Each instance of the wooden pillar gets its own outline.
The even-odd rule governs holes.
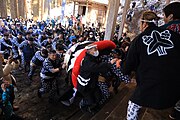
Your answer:
[[[38,5],[39,9],[39,10],[38,14],[39,12],[38,20],[39,20],[43,19],[41,17],[42,8],[41,3],[42,5],[42,0],[39,0],[39,7]]]
[[[119,40],[122,34],[125,22],[126,18],[127,11],[129,8],[130,4],[130,0],[126,0],[125,3],[124,9],[123,10],[122,19],[120,25],[119,33],[118,36],[118,40]]]
[[[89,3],[88,2],[90,1],[86,0],[86,5],[85,18],[85,24],[87,24],[88,14],[88,5]]]
[[[60,7],[61,5],[61,1],[63,0],[57,0],[57,6]]]
[[[119,6],[120,4],[120,0],[109,0],[108,7],[107,17],[106,28],[105,35],[104,39],[107,40],[111,40],[113,36],[116,24],[117,17],[118,13]]]
[[[14,18],[12,19],[17,18],[17,1],[15,0],[11,0],[10,3],[10,7],[11,17]]]
[[[27,18],[27,13],[26,15],[27,11],[27,5],[26,0],[23,0],[23,2],[21,1],[21,3],[23,7],[21,13],[19,11],[19,15],[22,15],[23,18]],[[20,0],[19,0],[19,1],[20,1]]]
[[[44,10],[44,0],[41,0],[41,20],[43,20]]]
[[[54,8],[55,8],[55,4],[54,0],[49,0],[52,1],[48,4],[50,4],[50,10]]]
[[[76,2],[73,2],[73,17],[75,14],[75,8]]]
[[[44,0],[44,10],[43,19],[47,19],[47,18],[49,14],[49,0]]]
[[[27,7],[26,0],[18,0],[18,6],[19,16],[22,16],[20,17],[25,18],[25,14],[27,11]]]
[[[26,7],[27,5],[26,9],[27,11],[26,10],[27,17],[28,19],[32,19],[32,0],[26,0]]]
[[[32,0],[32,4],[33,18],[35,20],[37,20],[39,15],[39,0]]]
[[[58,0],[55,0],[54,3],[55,7],[57,7]]]
[[[48,17],[50,15],[51,3],[50,1],[52,0],[48,0]]]
[[[1,16],[2,18],[6,18],[7,16],[7,0],[1,0],[0,8]]]

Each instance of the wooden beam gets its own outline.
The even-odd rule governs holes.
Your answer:
[[[120,4],[120,0],[109,0],[108,7],[107,17],[106,26],[105,36],[104,39],[107,40],[111,40],[113,36],[116,24],[117,17]]]
[[[126,0],[125,3],[125,5],[123,9],[122,19],[120,25],[119,33],[118,36],[118,40],[119,40],[123,32],[125,22],[126,18],[127,10],[129,9],[130,3],[131,0]]]

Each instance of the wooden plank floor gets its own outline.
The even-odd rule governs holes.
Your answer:
[[[146,111],[143,116],[141,120],[169,120],[171,119],[167,116],[171,113],[171,109],[161,110],[148,109],[150,108],[146,109]]]
[[[128,84],[130,85],[125,85],[120,87],[120,89],[119,93],[112,98],[113,99],[109,101],[96,115],[91,118],[91,120],[125,120],[126,118],[126,113],[128,101],[130,97],[134,90],[135,86],[135,84]],[[139,120],[171,120],[168,117],[171,111],[171,109],[161,110],[156,110],[148,108],[142,108],[141,112],[139,116]],[[125,91],[125,92],[123,91],[124,89]]]
[[[104,106],[92,119],[92,120],[96,120],[105,119],[110,115],[108,114],[112,114],[111,113],[117,105],[119,102],[120,101],[124,98],[124,95],[125,97],[129,90],[128,88],[123,86],[122,84],[120,87],[120,89],[121,89],[118,94],[113,96],[113,99],[109,99],[111,100],[106,104]]]
[[[129,99],[133,92],[135,88],[135,84],[131,84],[125,85],[126,84],[121,84],[120,88],[119,86],[119,90],[118,94],[112,94],[112,98],[103,106],[99,112],[98,112],[93,116],[87,113],[82,113],[80,109],[78,109],[74,110],[74,114],[73,112],[68,118],[67,116],[66,120],[126,120],[126,112]],[[156,110],[148,108],[142,108],[141,112],[139,116],[139,120],[170,120],[168,117],[171,111],[171,109],[163,110]],[[112,90],[111,91],[112,93]]]

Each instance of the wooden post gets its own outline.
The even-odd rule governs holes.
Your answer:
[[[130,0],[126,0],[125,3],[124,9],[123,10],[122,19],[120,25],[119,33],[118,36],[118,40],[119,40],[122,34],[125,22],[126,18],[127,11],[129,8],[130,4]]]
[[[86,5],[85,18],[85,24],[87,24],[88,14],[88,2],[90,1],[86,0]]]
[[[120,4],[120,0],[109,0],[108,7],[107,17],[106,26],[105,36],[104,39],[107,40],[111,40],[113,36],[116,24],[117,17],[118,13],[119,6]]]
[[[61,5],[61,1],[63,0],[57,0],[57,6],[60,7]]]
[[[37,20],[39,15],[39,0],[33,0],[32,3],[33,19],[36,20]]]
[[[51,3],[50,1],[52,0],[48,0],[48,16],[50,16]]]
[[[0,6],[1,17],[3,18],[7,18],[7,0],[2,0]]]
[[[27,8],[26,7],[27,11],[27,17],[28,19],[32,19],[32,3],[31,5],[32,1],[33,0],[26,0],[26,4]]]
[[[75,14],[75,8],[76,2],[73,2],[73,17]]]
[[[17,18],[17,1],[16,0],[12,0],[10,1],[10,5],[11,17],[13,18]]]
[[[46,1],[42,0],[41,1],[41,20],[43,20],[44,10],[45,12],[44,7],[44,2]]]
[[[49,0],[44,0],[44,8],[43,19],[47,19],[49,11]]]
[[[59,1],[55,0],[54,2],[54,6],[57,7],[57,2]]]
[[[27,4],[26,0],[23,0],[24,4],[24,8],[23,6],[24,10],[23,12],[24,16],[25,17],[22,17],[27,19],[27,15],[28,9],[27,8]],[[19,2],[20,0],[17,1]],[[20,12],[19,14],[21,14]],[[18,2],[18,4],[19,4],[19,3]],[[20,8],[19,7],[19,9],[20,9]]]
[[[39,20],[43,19],[41,17],[42,8],[41,3],[42,5],[42,0],[39,0],[39,7],[38,5],[39,9],[39,13],[38,20]]]

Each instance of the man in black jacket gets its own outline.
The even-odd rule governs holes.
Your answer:
[[[135,38],[132,42],[127,55],[126,62],[124,69],[125,74],[129,74],[133,71],[136,71],[136,77],[137,85],[135,90],[133,94],[130,99],[128,108],[127,113],[127,120],[138,120],[138,113],[142,106],[157,109],[164,109],[172,107],[180,98],[180,92],[179,90],[180,86],[180,82],[178,78],[179,77],[180,59],[180,44],[179,35],[169,30],[159,28],[156,25],[158,18],[154,12],[148,11],[149,12],[144,12],[140,21],[140,30],[143,32]]]
[[[94,106],[97,106],[99,102],[101,99],[101,94],[100,90],[98,86],[98,77],[100,73],[104,74],[105,73],[109,70],[111,64],[105,63],[99,63],[97,59],[98,55],[99,55],[99,51],[97,50],[97,46],[93,44],[91,44],[85,47],[85,49],[87,49],[86,55],[82,61],[80,70],[80,74],[78,76],[77,81],[78,79],[77,91],[81,93],[83,97],[83,98],[80,103],[80,107],[83,112],[88,112],[92,113],[93,112],[91,108]]]
[[[180,11],[180,2],[172,2],[172,3],[167,5],[163,10],[164,14],[164,19],[165,25],[162,26],[162,28],[170,29],[171,30],[179,34],[180,34],[180,15],[178,11]],[[180,99],[176,104],[173,110],[172,109],[172,113],[168,116],[172,119],[180,119]]]

